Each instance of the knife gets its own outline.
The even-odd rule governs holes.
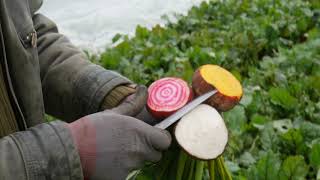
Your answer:
[[[155,127],[162,129],[166,129],[167,128],[176,122],[182,117],[188,113],[196,107],[218,92],[217,90],[212,90],[198,97],[186,105],[176,112],[159,123],[154,126]]]

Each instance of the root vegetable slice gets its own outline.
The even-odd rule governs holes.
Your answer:
[[[191,100],[193,96],[192,91],[188,85],[184,80],[178,78],[168,77],[170,78],[165,78],[158,80],[151,84],[148,90],[148,96],[147,107],[149,111],[155,118],[159,119],[163,119],[169,116],[181,108],[185,105]]]
[[[192,86],[194,91],[197,96],[201,95],[211,90],[216,89],[218,90],[218,93],[205,102],[220,111],[227,111],[231,109],[240,101],[243,94],[242,87],[240,83],[230,72],[219,66],[215,65],[203,65],[194,73],[192,81]]]
[[[223,119],[217,110],[210,106],[205,104],[201,104],[189,113],[183,117],[181,119],[178,123],[175,128],[175,136],[178,143],[187,153],[196,158],[203,160],[210,160],[216,158],[223,153],[228,141],[228,132]]]

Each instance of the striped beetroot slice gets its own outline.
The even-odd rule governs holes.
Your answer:
[[[187,83],[183,80],[179,78],[169,77],[158,80],[151,84],[148,90],[149,95],[148,96],[147,106],[149,111],[155,118],[160,119],[166,118],[181,108],[189,102],[192,98],[192,92]]]

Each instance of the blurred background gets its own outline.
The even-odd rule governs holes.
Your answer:
[[[111,40],[114,35],[118,33],[125,34],[133,34],[136,26],[139,24],[150,28],[156,24],[163,24],[166,22],[160,18],[163,15],[167,15],[172,17],[174,13],[185,14],[194,5],[200,4],[203,0],[120,0],[76,0],[45,0],[40,12],[54,20],[58,25],[60,32],[68,36],[73,43],[84,49],[88,49],[96,52],[104,49]]]

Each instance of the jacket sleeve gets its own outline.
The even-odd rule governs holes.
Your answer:
[[[45,109],[47,113],[59,118],[68,122],[98,111],[103,99],[111,90],[117,86],[130,83],[129,80],[115,72],[106,70],[100,66],[91,63],[81,51],[71,44],[69,40],[64,36],[58,33],[57,27],[51,20],[40,14],[36,14],[33,18],[35,28],[37,32],[38,39],[37,46],[39,57],[40,68],[44,98]]]
[[[72,139],[71,135],[64,122],[61,121],[51,122],[52,123],[41,124],[26,131],[19,132],[0,139],[0,180],[44,180],[48,179],[71,180],[79,180],[83,179],[83,175],[79,156]]]

